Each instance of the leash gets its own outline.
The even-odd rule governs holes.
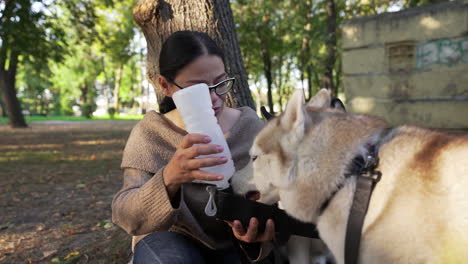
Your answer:
[[[353,264],[357,263],[359,254],[361,235],[364,221],[368,208],[373,190],[375,186],[381,179],[381,172],[375,170],[378,164],[378,156],[368,155],[368,159],[367,163],[360,174],[356,178],[356,187],[348,219],[347,226],[345,244],[345,264]]]
[[[376,169],[379,164],[378,152],[381,145],[389,141],[392,137],[393,128],[386,128],[380,133],[379,138],[375,144],[367,146],[368,153],[365,158],[361,157],[358,157],[353,160],[353,164],[363,164],[363,166],[354,167],[354,171],[350,173],[356,176],[356,186],[353,199],[348,218],[345,241],[345,264],[356,264],[358,261],[361,237],[365,216],[366,216],[372,193],[376,185],[381,179],[382,173]]]

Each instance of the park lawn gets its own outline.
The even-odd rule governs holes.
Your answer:
[[[5,125],[0,126],[0,263],[127,263],[130,255],[130,237],[118,227],[111,223],[111,203],[113,195],[119,190],[122,184],[122,175],[119,167],[124,146],[130,131],[137,121],[125,120],[97,120],[93,122],[68,122],[49,125],[34,122],[27,129],[11,129]]]
[[[65,116],[61,115],[57,116],[25,116],[26,122],[28,123],[40,121],[80,121],[103,120],[139,120],[143,118],[143,115],[125,115],[121,114],[123,115],[115,115],[113,119],[109,115],[101,116],[95,116],[90,119],[85,118],[87,117],[77,116]],[[5,117],[0,117],[0,125],[7,124],[9,120]]]

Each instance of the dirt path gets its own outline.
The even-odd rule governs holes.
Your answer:
[[[122,181],[119,165],[125,142],[135,121],[93,121],[89,122],[57,122],[53,123],[37,122],[27,129],[21,130],[13,130],[0,125],[0,263],[124,263],[128,260],[130,241],[128,236],[117,227],[110,224],[111,214],[110,204],[114,193],[120,188]]]

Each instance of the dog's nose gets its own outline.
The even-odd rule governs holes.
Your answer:
[[[260,192],[258,191],[249,191],[245,194],[245,198],[251,200],[259,200],[261,196]]]

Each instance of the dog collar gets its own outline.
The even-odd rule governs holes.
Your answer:
[[[343,188],[345,184],[347,179],[353,176],[359,176],[368,173],[372,171],[377,167],[378,163],[378,153],[381,145],[389,141],[393,137],[389,134],[392,134],[393,128],[386,128],[381,131],[377,140],[375,143],[368,143],[366,146],[366,150],[367,150],[365,155],[358,155],[354,157],[352,161],[348,167],[347,171],[344,175],[345,177],[343,181],[338,184],[336,188],[325,201],[321,204],[319,211],[319,215],[322,215],[325,210],[338,191],[339,191]]]

